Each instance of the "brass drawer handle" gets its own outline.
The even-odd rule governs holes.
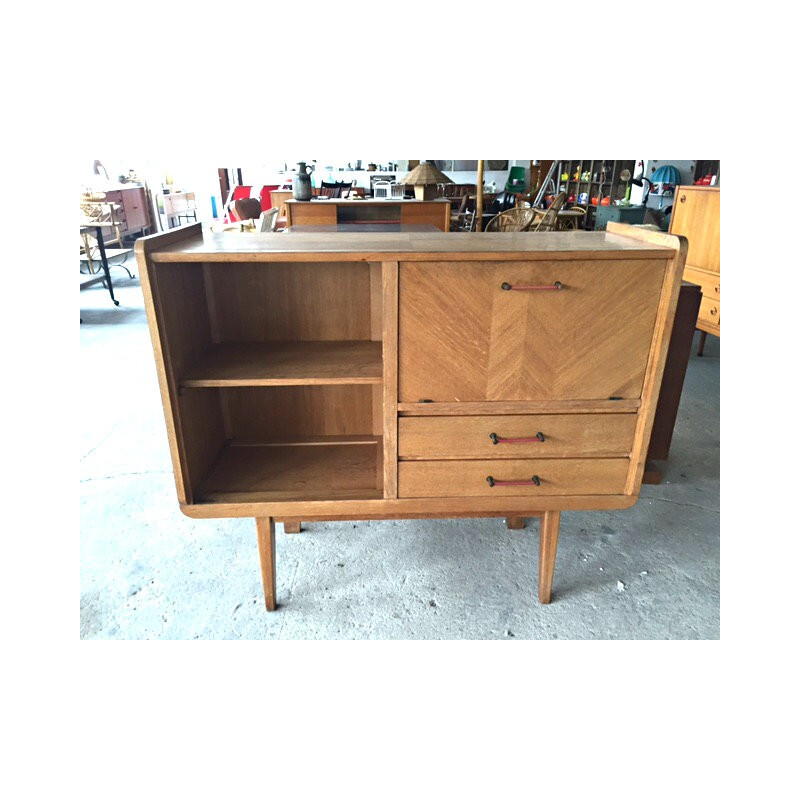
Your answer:
[[[541,479],[535,474],[530,480],[514,480],[510,481],[496,480],[491,476],[487,476],[487,481],[490,487],[501,486],[523,486],[530,485],[541,486]]]
[[[501,444],[520,444],[542,442],[546,441],[543,433],[539,432],[533,437],[509,438],[499,437],[496,433],[492,432],[489,437],[494,445]]]
[[[565,288],[563,284],[559,281],[555,281],[553,285],[514,285],[504,282],[501,285],[501,289],[505,291],[531,291],[552,290],[559,291]]]

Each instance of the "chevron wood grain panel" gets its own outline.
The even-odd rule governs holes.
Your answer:
[[[400,266],[399,349],[399,402],[530,401],[607,399],[611,397],[640,398],[666,264],[664,259],[626,259],[592,262],[583,259],[566,262],[403,262]],[[564,285],[563,291],[503,291],[501,285],[551,286],[558,280]]]

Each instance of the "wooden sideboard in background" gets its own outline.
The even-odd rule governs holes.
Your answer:
[[[670,233],[687,237],[688,249],[684,274],[684,280],[701,286],[703,296],[698,317],[697,328],[702,332],[698,355],[702,355],[707,333],[720,337],[720,187],[692,186],[678,186],[675,191],[675,201],[673,207]]]
[[[115,212],[115,218],[120,224],[120,236],[125,236],[137,233],[145,233],[152,225],[151,217],[148,204],[147,194],[143,186],[128,187],[105,191],[105,201],[118,204],[118,208]]]

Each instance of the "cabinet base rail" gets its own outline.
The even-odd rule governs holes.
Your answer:
[[[482,514],[480,518],[505,517],[506,527],[514,530],[523,529],[527,518],[540,518],[539,555],[539,582],[538,591],[539,603],[550,604],[558,539],[560,519],[560,511],[544,511],[521,515],[509,516],[506,512],[488,513]],[[276,517],[255,517],[266,611],[273,611],[277,609],[275,527]],[[475,518],[474,514],[443,513],[420,516],[409,515],[405,518]],[[285,533],[300,533],[302,521],[296,518],[283,520]],[[344,516],[328,516],[311,518],[303,517],[307,521],[329,521],[351,519]],[[398,516],[361,516],[360,519],[394,519]]]

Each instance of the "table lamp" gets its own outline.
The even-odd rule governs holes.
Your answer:
[[[405,185],[410,185],[414,186],[415,196],[417,200],[430,200],[436,198],[436,184],[454,183],[453,181],[429,162],[423,161],[399,182]]]

